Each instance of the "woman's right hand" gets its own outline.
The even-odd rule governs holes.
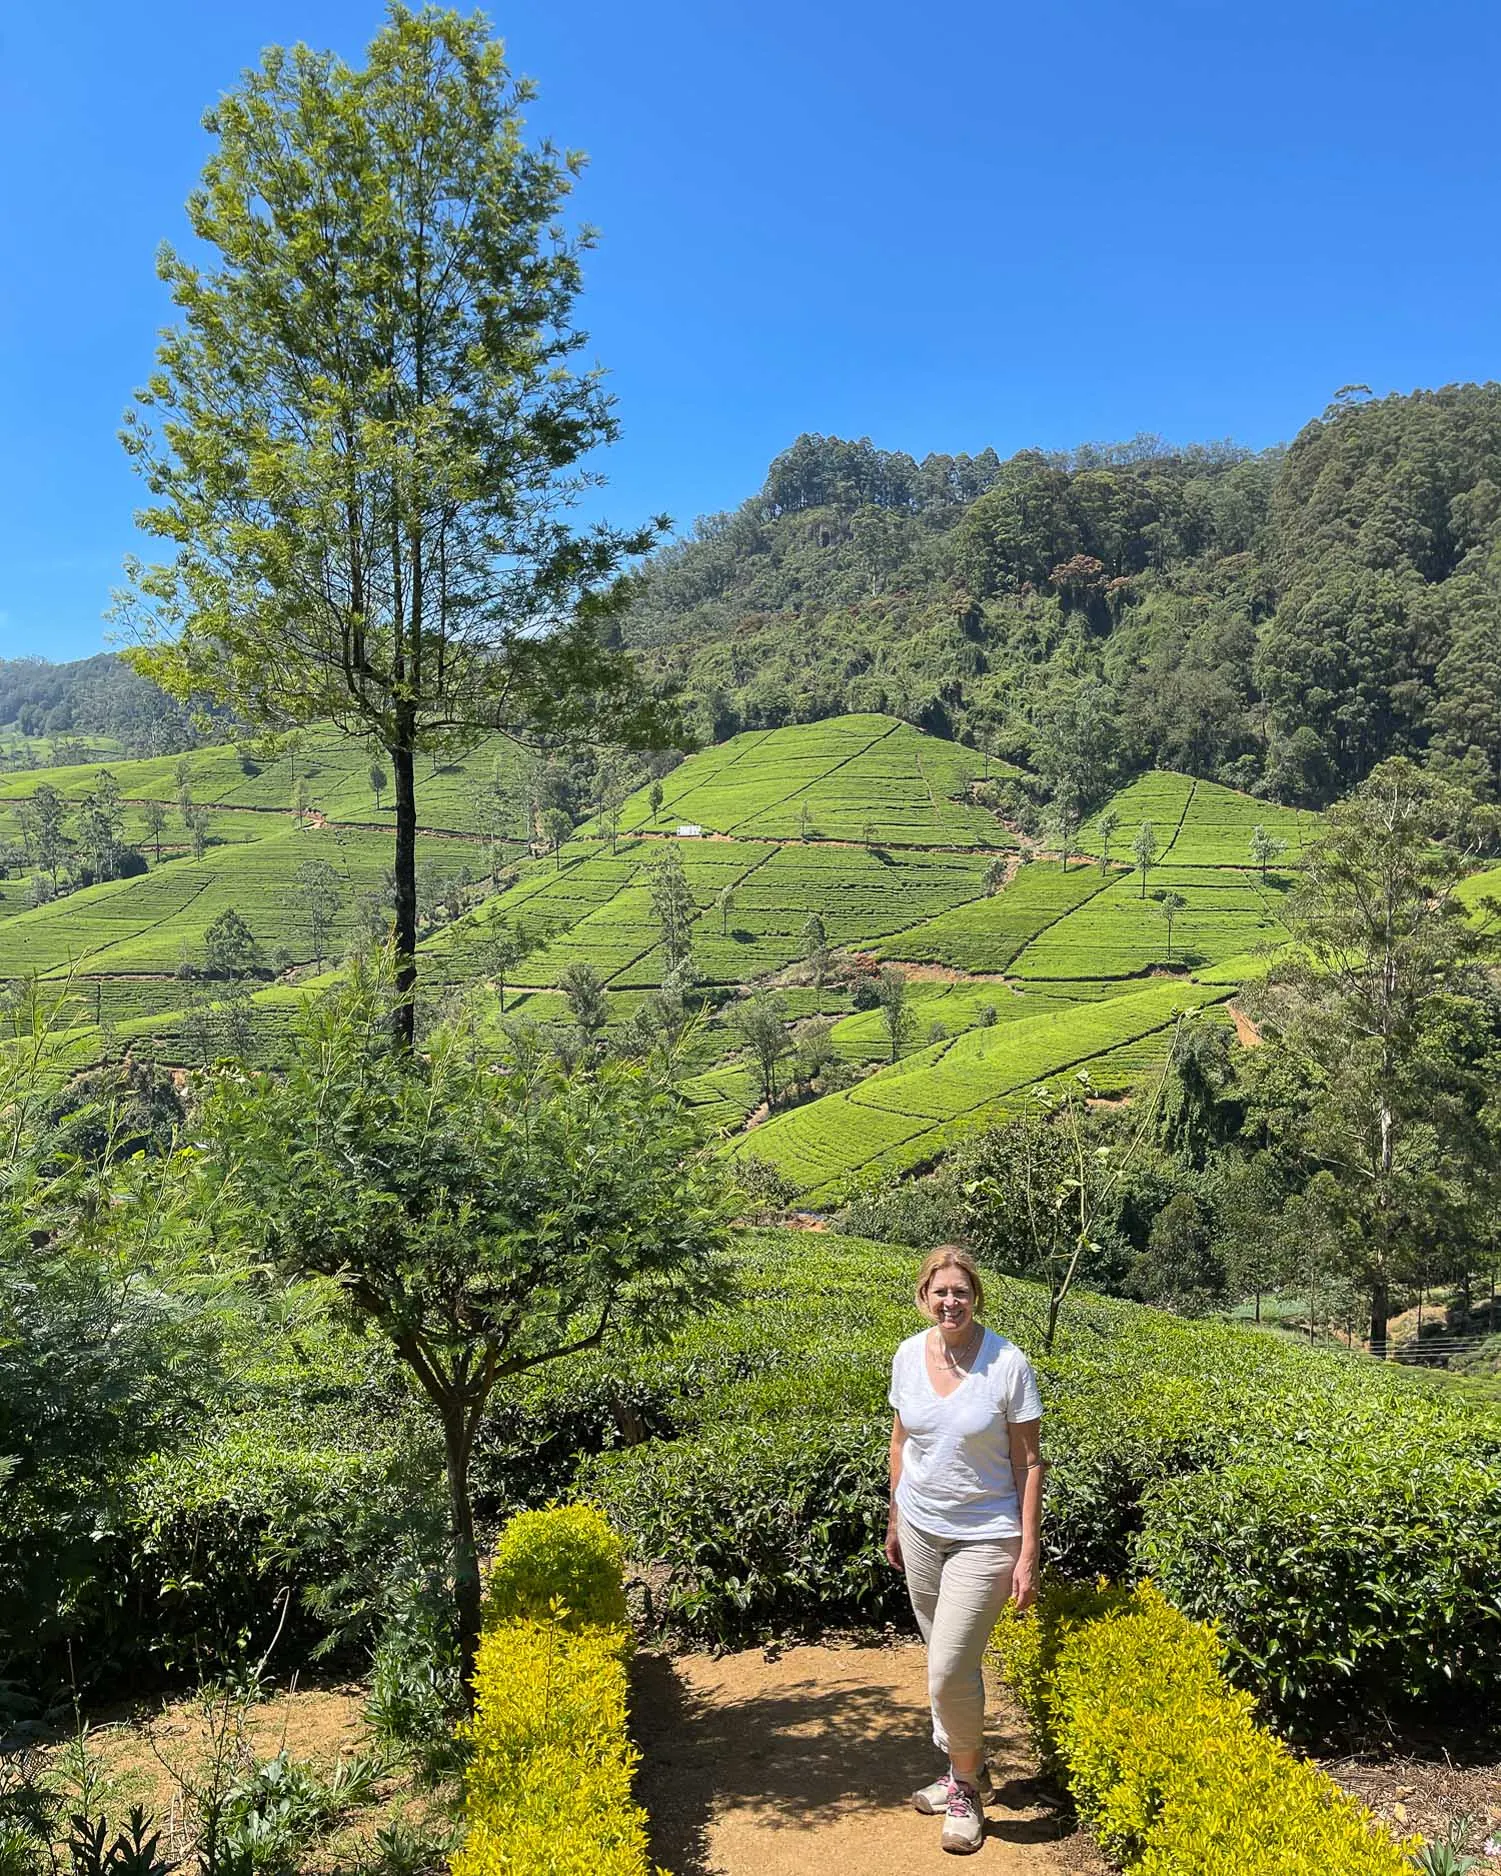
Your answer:
[[[884,1547],[885,1556],[892,1567],[898,1571],[903,1570],[903,1560],[896,1521],[894,1517],[888,1524]]]

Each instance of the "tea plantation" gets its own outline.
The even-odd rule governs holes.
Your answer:
[[[1085,856],[1063,865],[981,805],[1005,766],[874,713],[738,737],[698,753],[626,797],[611,826],[587,813],[553,852],[540,851],[531,760],[500,740],[418,776],[419,870],[438,884],[422,937],[422,976],[432,996],[491,977],[494,935],[520,925],[528,945],[507,979],[508,1014],[545,1029],[571,1020],[558,980],[583,962],[603,981],[607,1029],[619,1032],[662,981],[665,961],[652,881],[667,850],[680,857],[692,903],[692,975],[699,1012],[684,1060],[687,1094],[707,1126],[743,1140],[817,1204],[836,1199],[851,1173],[924,1165],[962,1133],[995,1118],[1032,1080],[1088,1063],[1101,1093],[1122,1089],[1152,1059],[1179,1013],[1228,996],[1259,950],[1280,940],[1277,907],[1311,819],[1181,775],[1145,775],[1115,798],[1116,830],[1102,842],[1098,817],[1077,835]],[[276,1061],[319,952],[334,962],[379,923],[390,856],[390,788],[358,745],[320,733],[262,755],[227,746],[113,765],[126,841],[141,856],[139,872],[49,898],[24,817],[44,785],[77,814],[99,781],[97,764],[0,776],[0,836],[10,823],[11,876],[0,882],[0,980],[35,974],[71,991],[83,1056],[100,1024],[110,1043],[170,1062],[193,1061],[207,1044],[188,1012],[221,989],[200,979],[206,933],[231,909],[259,944],[261,978],[250,980],[254,1056]],[[840,1020],[831,1047],[864,1081],[743,1130],[760,1097],[734,1014],[747,985],[776,984],[789,1026],[818,1014]],[[849,973],[812,988],[804,964],[815,914],[830,953],[898,967],[908,979],[912,1034],[895,1065],[877,1013],[852,1011]],[[298,875],[312,862],[327,863],[337,903],[324,933],[310,927]],[[1130,831],[1146,819],[1158,830],[1157,859],[1145,878],[1129,868]],[[1263,880],[1248,851],[1255,825],[1285,844]],[[1170,930],[1162,911],[1164,893],[1178,906]]]

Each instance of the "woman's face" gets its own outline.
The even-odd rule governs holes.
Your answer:
[[[945,1335],[957,1338],[968,1332],[973,1322],[974,1293],[968,1277],[962,1268],[952,1265],[942,1267],[932,1275],[926,1294],[928,1305],[940,1329]]]

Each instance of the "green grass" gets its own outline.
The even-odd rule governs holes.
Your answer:
[[[830,945],[859,947],[974,895],[982,882],[985,861],[977,855],[914,850],[870,853],[861,848],[750,841],[719,842],[687,840],[675,843],[698,909],[692,935],[695,966],[702,984],[729,986],[780,970],[804,955],[803,927],[812,911],[821,914]],[[521,918],[532,932],[556,933],[518,969],[517,982],[541,989],[552,985],[568,962],[587,958],[616,989],[648,989],[661,983],[660,930],[651,904],[651,869],[667,849],[664,841],[623,838],[613,856],[604,844],[578,839],[563,846],[560,867],[551,860],[532,862],[515,885],[437,942],[436,951],[450,953],[454,976],[472,975],[463,958],[492,917]],[[718,893],[728,885],[735,897],[727,920],[716,907]]]
[[[1077,1065],[1108,1058],[1151,1037],[1165,1037],[1177,1014],[1222,997],[1223,990],[1172,981],[1099,1002],[1065,1006],[1034,1017],[972,1029],[950,1040],[925,1046],[847,1090],[774,1117],[736,1143],[736,1148],[773,1162],[797,1187],[817,1200],[832,1200],[851,1175],[876,1166],[899,1171],[928,1162],[967,1131],[996,1121],[1028,1087]],[[1106,1093],[1132,1080],[1156,1048],[1136,1053],[1124,1083],[1125,1063],[1117,1062],[1101,1085]]]

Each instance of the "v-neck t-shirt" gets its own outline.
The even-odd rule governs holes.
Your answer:
[[[971,1369],[949,1395],[940,1395],[928,1374],[925,1349],[928,1330],[904,1339],[894,1355],[889,1402],[906,1432],[895,1502],[912,1526],[934,1537],[962,1540],[995,1540],[1021,1534],[1020,1509],[1011,1465],[1009,1424],[1041,1418],[1041,1402],[1033,1370],[1022,1352],[1006,1338],[987,1328]]]

